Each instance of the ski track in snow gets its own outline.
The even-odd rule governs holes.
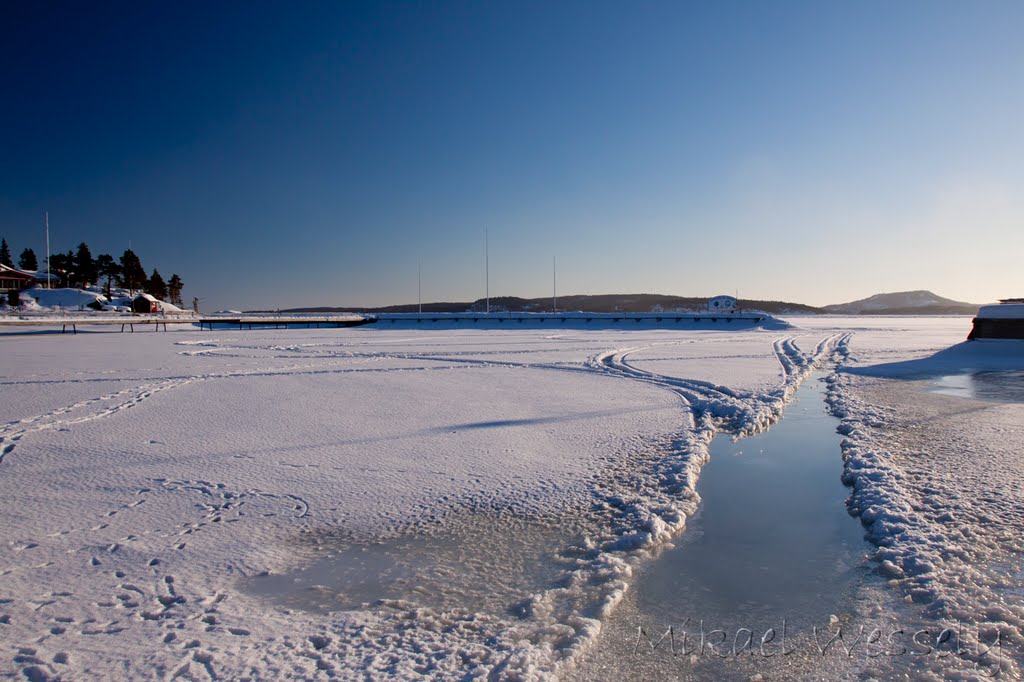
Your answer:
[[[589,539],[588,551],[580,556],[577,567],[567,578],[565,586],[532,597],[523,605],[524,611],[547,630],[562,629],[556,641],[544,643],[552,662],[531,660],[528,653],[519,652],[501,663],[497,670],[507,675],[514,666],[518,678],[523,671],[557,673],[590,645],[600,631],[601,621],[625,595],[635,566],[684,530],[686,519],[696,511],[700,499],[695,489],[701,466],[707,461],[707,445],[718,430],[726,429],[739,437],[760,431],[779,418],[801,382],[845,347],[850,335],[840,334],[821,340],[810,355],[801,351],[793,337],[777,340],[773,346],[785,374],[781,385],[766,395],[740,393],[723,386],[655,374],[629,365],[628,356],[653,346],[631,347],[600,352],[589,359],[585,368],[616,378],[653,384],[677,395],[686,411],[686,421],[670,452],[657,459],[651,472],[625,471],[596,485],[595,496],[612,522],[602,536]],[[582,592],[588,592],[588,607],[564,612],[565,605],[578,606]],[[527,635],[532,642],[539,638]]]
[[[309,517],[310,505],[298,494],[233,489],[218,481],[151,479],[121,505],[84,524],[72,525],[42,538],[9,540],[0,577],[37,571],[47,576],[39,585],[58,579],[60,555],[71,555],[105,577],[89,585],[41,591],[23,603],[0,592],[0,629],[9,626],[13,618],[35,622],[37,634],[12,647],[12,668],[30,679],[56,679],[62,675],[131,677],[151,666],[161,679],[225,679],[252,675],[273,677],[346,676],[378,675],[539,679],[555,675],[593,641],[605,616],[624,595],[635,566],[680,533],[700,502],[695,487],[711,438],[722,429],[741,437],[767,428],[779,418],[801,382],[815,369],[844,356],[851,334],[834,334],[818,340],[810,351],[801,350],[797,337],[782,337],[771,344],[783,374],[780,384],[768,391],[744,391],[713,383],[653,373],[631,365],[629,356],[644,350],[679,345],[674,341],[595,352],[584,362],[529,362],[530,356],[546,348],[564,352],[567,346],[547,347],[552,341],[575,343],[581,352],[594,345],[574,338],[544,337],[536,348],[455,351],[443,336],[431,351],[393,353],[359,348],[366,342],[289,344],[213,339],[179,342],[183,355],[260,362],[286,359],[290,364],[158,378],[0,426],[0,467],[29,452],[14,451],[33,435],[114,417],[164,392],[202,382],[264,377],[375,372],[413,372],[498,367],[595,374],[613,380],[639,382],[671,392],[680,400],[680,430],[669,448],[648,459],[647,471],[625,466],[594,482],[593,498],[607,525],[579,547],[563,548],[574,564],[559,586],[528,597],[519,606],[523,618],[510,624],[479,615],[445,616],[401,602],[387,605],[394,615],[366,616],[367,620],[320,626],[313,634],[240,644],[252,635],[252,625],[226,622],[221,610],[231,595],[171,573],[202,559],[190,553],[196,536],[241,531],[252,518],[287,517],[302,525]],[[117,524],[144,505],[166,507],[173,513],[194,510],[151,529]],[[112,651],[119,633],[141,627],[154,644],[145,654]],[[420,366],[352,366],[405,361],[427,364]],[[104,640],[99,653],[86,642]],[[241,560],[227,571],[246,571]],[[246,667],[250,660],[262,660],[261,667]],[[235,648],[225,653],[225,639]]]

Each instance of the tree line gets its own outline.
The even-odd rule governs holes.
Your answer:
[[[88,287],[103,281],[105,294],[110,298],[112,285],[127,289],[131,292],[143,291],[158,299],[167,301],[180,307],[184,306],[181,297],[184,282],[175,272],[167,282],[155,268],[148,277],[139,257],[129,248],[117,259],[108,254],[101,254],[94,259],[86,243],[81,242],[76,250],[70,250],[66,253],[57,253],[50,256],[50,273],[59,278],[60,287]],[[17,267],[23,270],[39,271],[39,261],[32,248],[26,248],[20,254]],[[9,267],[15,267],[6,239],[0,239],[0,263]]]

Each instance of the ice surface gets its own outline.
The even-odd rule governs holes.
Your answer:
[[[932,382],[932,391],[939,393],[988,401],[1024,403],[1024,370],[1004,370],[1002,371],[983,371],[943,376]]]

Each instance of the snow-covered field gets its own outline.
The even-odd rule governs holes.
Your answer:
[[[831,380],[831,407],[844,417],[846,476],[853,489],[852,506],[867,522],[894,600],[906,597],[924,618],[963,618],[1005,629],[1009,674],[1020,661],[1022,581],[1017,549],[1024,540],[1019,458],[1024,444],[1024,410],[1020,404],[984,403],[927,392],[928,379],[880,379],[864,367],[926,357],[965,338],[966,319],[798,318],[789,330],[710,331],[334,329],[143,333],[0,334],[4,402],[0,435],[0,499],[5,537],[0,550],[0,672],[37,679],[210,679],[543,678],[570,673],[632,583],[634,570],[680,531],[700,501],[694,489],[712,436],[720,429],[748,435],[771,425],[810,370],[837,362],[859,373],[840,372]],[[332,559],[353,564],[346,574],[353,587],[323,577]],[[1024,366],[1024,355],[1010,349],[999,366]],[[957,666],[935,657],[922,666],[942,672]]]

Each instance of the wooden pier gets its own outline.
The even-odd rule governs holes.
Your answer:
[[[193,321],[199,325],[200,329],[209,328],[212,332],[214,324],[237,326],[240,330],[245,328],[252,329],[254,325],[262,327],[285,328],[297,327],[314,328],[326,327],[331,328],[350,327],[359,326],[376,322],[375,318],[361,315],[349,315],[347,316],[327,316],[313,317],[291,316],[266,316],[258,317],[254,316],[226,317],[205,317]]]
[[[130,316],[106,317],[81,315],[55,318],[0,318],[0,327],[60,327],[63,334],[70,330],[77,335],[77,326],[103,326],[107,327],[120,326],[119,332],[134,332],[136,326],[144,327],[149,326],[155,331],[167,331],[167,325],[192,325],[204,329],[213,330],[215,325],[235,327],[242,329],[264,328],[271,327],[276,329],[297,327],[314,328],[336,328],[358,326],[374,322],[375,318],[358,315],[305,317],[299,316],[242,316],[226,317],[216,316],[196,317],[184,316],[162,317]]]

